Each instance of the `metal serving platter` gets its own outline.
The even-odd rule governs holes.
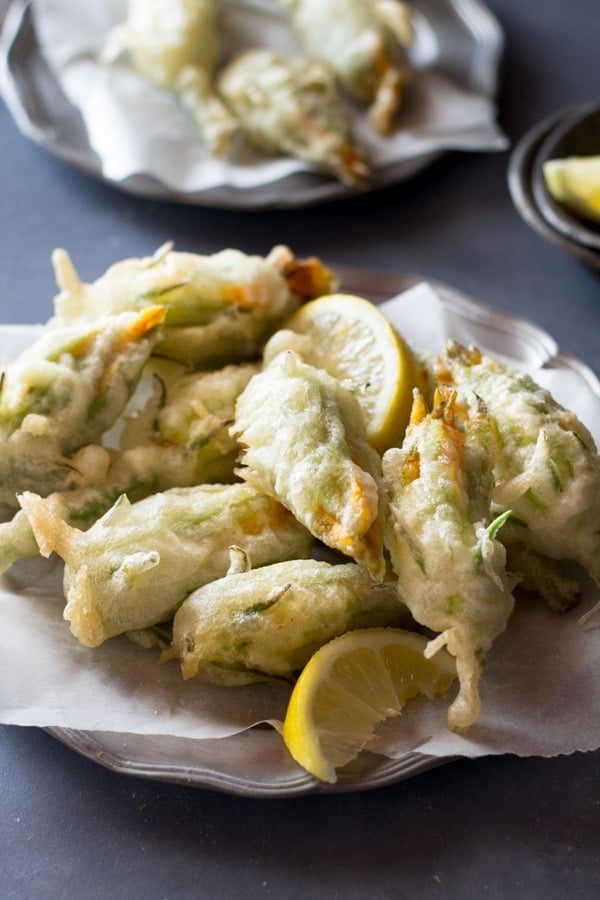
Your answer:
[[[178,192],[145,173],[137,174],[123,180],[113,181],[103,175],[101,161],[90,145],[82,114],[67,98],[42,52],[35,24],[35,0],[12,0],[7,7],[0,43],[0,90],[21,132],[53,155],[94,177],[107,181],[122,190],[139,196],[212,207],[257,209],[307,206],[354,193],[331,177],[303,170],[256,186],[240,186],[241,167],[232,166],[231,176],[213,188],[196,192]],[[497,70],[503,46],[503,34],[498,22],[485,6],[476,0],[412,0],[427,59],[427,66],[449,77],[461,88],[491,99],[496,94]],[[411,177],[439,156],[438,152],[417,152],[374,170],[371,188],[377,189]],[[234,0],[243,15],[271,17],[282,14],[274,12],[274,4],[260,0]],[[6,0],[0,0],[0,23],[2,18],[2,5],[7,6]]]
[[[356,761],[340,771],[337,783],[325,786],[302,770],[289,755],[280,737],[271,727],[256,727],[231,737],[213,740],[198,740],[165,736],[75,730],[64,728],[47,728],[52,735],[75,751],[112,771],[161,781],[174,782],[250,797],[286,797],[321,792],[345,792],[365,790],[399,782],[432,767],[448,762],[455,757],[439,758],[413,751],[395,760],[364,751]],[[550,335],[531,322],[478,303],[444,284],[414,275],[389,274],[350,269],[336,269],[342,290],[367,297],[378,304],[425,280],[434,288],[443,301],[444,314],[450,313],[463,341],[470,339],[490,353],[501,353],[508,345],[513,360],[534,368],[550,367],[554,371],[565,372],[581,394],[600,401],[600,382],[586,365],[561,349]],[[13,326],[18,332],[20,346],[27,337],[28,326]],[[37,326],[31,326],[31,338],[37,333]]]

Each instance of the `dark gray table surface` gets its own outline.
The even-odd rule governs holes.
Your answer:
[[[0,895],[4,898],[150,898],[158,900],[193,897],[362,898],[594,898],[600,896],[600,752],[550,759],[499,757],[454,762],[391,787],[360,793],[262,801],[116,775],[79,756],[42,731],[30,728],[0,727]],[[407,183],[376,193],[299,211],[239,212],[187,207],[131,197],[71,169],[24,138],[0,102],[0,321],[34,322],[46,319],[54,287],[49,255],[55,246],[67,247],[83,277],[92,280],[119,257],[148,254],[168,238],[179,248],[209,253],[229,246],[263,254],[275,243],[287,242],[299,255],[317,253],[334,263],[437,278],[487,303],[532,318],[600,374],[600,277],[540,238],[524,224],[512,206],[505,179],[510,154],[449,154]],[[544,3],[496,0],[489,4],[503,25],[506,41],[499,95],[499,120],[513,144],[536,122],[561,108],[599,98],[600,7],[597,0],[548,0]]]

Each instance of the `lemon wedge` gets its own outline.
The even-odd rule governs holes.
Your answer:
[[[409,417],[412,401],[412,389],[417,385],[419,369],[412,352],[400,335],[375,305],[360,297],[344,294],[333,294],[320,297],[302,306],[283,324],[282,328],[309,336],[302,354],[307,363],[324,369],[339,380],[354,393],[364,413],[368,440],[380,452],[401,444]]]
[[[283,738],[293,758],[310,773],[325,782],[336,782],[336,770],[356,757],[372,735],[377,724],[389,717],[398,715],[405,703],[420,693],[430,698],[447,690],[456,677],[455,660],[443,649],[428,660],[423,654],[428,639],[418,634],[397,628],[369,628],[347,632],[320,648],[311,658],[302,671],[291,695],[282,731]]]
[[[584,157],[572,157],[550,160],[543,164],[543,172],[548,190],[553,198],[559,203],[577,214],[593,221],[600,222],[600,155]]]

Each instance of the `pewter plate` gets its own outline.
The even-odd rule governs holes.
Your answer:
[[[0,42],[0,91],[21,132],[53,155],[88,174],[135,195],[210,207],[257,209],[307,206],[356,193],[332,178],[315,172],[301,171],[255,186],[243,186],[242,167],[233,165],[231,183],[225,182],[207,190],[187,193],[176,191],[144,172],[115,182],[103,176],[101,160],[90,145],[82,114],[67,98],[42,52],[36,31],[32,0],[14,0],[8,5]],[[503,47],[503,34],[498,22],[486,7],[477,0],[413,0],[417,31],[426,67],[449,77],[457,86],[491,99],[496,93],[498,66]],[[373,190],[410,178],[438,157],[442,151],[421,152],[417,149],[407,158],[402,158],[375,169],[371,185]],[[239,0],[237,6],[244,15],[274,17],[273,5],[260,0]],[[6,1],[0,0],[0,21]],[[444,150],[454,147],[450,136]]]
[[[337,784],[324,785],[302,770],[291,758],[278,734],[269,727],[257,727],[233,736],[215,740],[198,740],[163,736],[48,728],[49,733],[75,751],[114,772],[252,797],[285,797],[322,792],[355,792],[397,783],[435,766],[447,763],[457,757],[434,757],[411,751],[395,761],[366,751],[340,772]],[[342,290],[367,297],[378,304],[424,281],[434,288],[443,301],[444,313],[450,314],[459,340],[475,342],[491,354],[504,354],[509,346],[512,361],[527,368],[564,373],[576,394],[600,401],[600,383],[593,372],[581,361],[562,351],[550,335],[529,321],[478,303],[444,284],[415,275],[388,274],[347,268],[336,270]],[[28,330],[35,337],[37,326],[7,326],[0,332],[9,331],[20,347],[26,343]]]

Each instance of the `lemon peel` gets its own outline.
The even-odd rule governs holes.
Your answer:
[[[456,677],[455,661],[445,649],[428,658],[423,655],[429,639],[421,635],[400,628],[369,628],[349,631],[320,648],[311,658],[302,671],[291,695],[282,730],[282,736],[293,758],[305,769],[320,780],[332,783],[337,780],[337,769],[354,759],[365,746],[378,724],[388,717],[397,716],[407,701],[421,693],[431,698],[436,694],[446,692]]]
[[[402,337],[375,305],[363,298],[348,294],[331,294],[320,297],[305,304],[283,323],[282,328],[308,337],[302,344],[301,355],[307,363],[325,369],[353,392],[362,408],[366,423],[368,440],[379,452],[401,443],[409,419],[413,388],[419,384],[419,368],[413,353]]]

